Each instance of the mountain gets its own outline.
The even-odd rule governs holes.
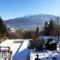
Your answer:
[[[58,16],[50,15],[38,14],[40,15],[34,15],[21,17],[12,19],[6,20],[7,27],[8,26],[9,26],[13,28],[20,29],[34,29],[38,26],[40,28],[44,26],[45,21],[47,21],[52,20],[50,19],[56,20],[56,17]]]

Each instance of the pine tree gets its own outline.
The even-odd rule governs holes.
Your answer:
[[[39,32],[39,27],[37,26],[36,30],[36,34],[40,33]]]
[[[53,35],[54,27],[54,22],[51,18],[48,28],[48,35]]]
[[[44,31],[44,35],[50,36],[48,35],[54,35],[54,21],[51,19],[48,25],[48,22],[45,22]]]
[[[39,34],[39,27],[36,28],[35,37],[38,38]]]
[[[48,22],[46,20],[44,28],[44,33],[43,31],[44,35],[48,35],[47,31],[48,33]]]
[[[6,25],[3,21],[1,17],[0,18],[0,38],[4,37],[8,37],[9,35],[7,30]]]

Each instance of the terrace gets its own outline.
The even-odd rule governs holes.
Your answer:
[[[54,59],[54,57],[59,60],[59,57],[60,57],[60,50],[59,50],[59,46],[57,46],[57,50],[54,51],[50,51],[50,50],[37,51],[38,52],[35,51],[27,48],[30,40],[30,39],[7,39],[5,41],[1,42],[0,46],[1,46],[1,49],[0,49],[2,52],[0,52],[0,58],[1,60],[4,60],[1,58],[2,57],[2,54],[4,55],[4,57],[6,57],[7,59],[8,51],[12,51],[11,53],[13,54],[11,54],[10,60],[29,60],[30,59],[30,60],[35,60],[35,58],[37,58],[37,56],[36,56],[37,54],[39,55],[39,59],[43,60],[46,59],[46,60],[49,60],[50,59],[51,60],[51,59]],[[4,53],[3,51],[5,51],[6,53]],[[3,52],[3,53],[2,52]],[[2,54],[1,53],[2,53]]]
[[[12,53],[10,59],[11,60],[26,60],[28,55],[29,50],[27,49],[28,41],[30,40],[20,39],[9,39],[11,40],[8,39],[0,43],[1,49],[0,55],[1,59],[0,57],[1,60],[3,59],[4,60],[6,58],[8,60],[7,58],[9,57],[5,55],[8,54],[8,51],[12,51]],[[2,58],[2,54],[6,57],[4,58],[3,56]],[[3,53],[4,52],[6,53]]]

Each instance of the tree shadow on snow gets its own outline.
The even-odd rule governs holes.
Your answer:
[[[19,52],[19,51],[21,47],[21,44],[13,57],[13,60],[27,60],[28,57],[30,53],[30,50],[27,48],[26,48],[23,50]]]

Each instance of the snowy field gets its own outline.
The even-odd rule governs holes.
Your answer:
[[[11,51],[12,51],[12,60],[26,60],[28,53],[29,49],[28,51],[27,47],[29,40],[25,39],[27,40],[23,39],[14,39],[8,40],[9,39],[6,40],[1,43],[0,42],[0,46],[9,46]]]

